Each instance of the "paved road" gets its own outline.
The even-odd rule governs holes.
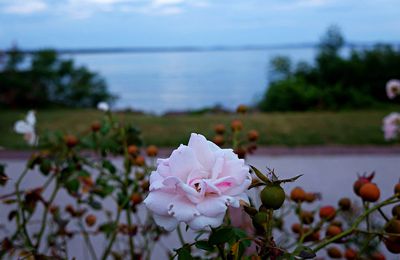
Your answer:
[[[376,154],[348,155],[335,155],[323,156],[307,155],[303,156],[299,155],[291,156],[252,156],[248,158],[248,163],[262,169],[266,167],[275,168],[276,172],[281,178],[285,178],[300,174],[305,175],[293,184],[287,184],[283,187],[288,191],[295,186],[301,186],[308,191],[319,192],[323,192],[323,199],[319,204],[331,204],[336,205],[338,198],[345,196],[353,197],[352,184],[356,178],[357,173],[376,171],[377,174],[375,180],[381,189],[383,198],[392,195],[394,184],[400,179],[400,154]],[[12,191],[13,183],[17,178],[24,166],[24,162],[20,159],[0,159],[0,162],[8,164],[7,171],[12,179],[5,188],[0,188],[0,194],[4,194]],[[176,234],[173,233],[169,236],[162,239],[161,243],[157,245],[154,251],[152,259],[165,259],[165,256],[163,247],[175,248],[179,246]],[[87,259],[87,253],[83,251],[81,239],[74,239],[70,248],[70,256],[74,255],[79,259]],[[40,185],[42,180],[39,174],[32,172],[27,180],[22,184],[22,188],[34,187]],[[2,209],[0,212],[0,223],[7,223],[8,208],[2,205]],[[70,202],[66,193],[61,193],[56,199],[59,204],[64,205]],[[101,238],[98,237],[93,240],[97,248],[102,248],[104,244]],[[189,239],[193,239],[193,233],[190,232],[183,235]],[[387,259],[399,259],[389,254]],[[37,228],[35,225],[32,230]]]

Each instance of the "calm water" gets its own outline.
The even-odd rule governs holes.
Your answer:
[[[121,97],[114,107],[121,108],[133,108],[158,113],[173,110],[195,109],[220,104],[228,108],[234,108],[239,104],[250,104],[258,100],[265,90],[268,82],[268,64],[270,59],[277,55],[286,55],[297,61],[302,60],[311,61],[315,54],[315,49],[306,49],[286,50],[232,51],[192,52],[147,53],[100,54],[86,55],[76,55],[70,56],[79,64],[86,65],[92,70],[100,73],[106,80],[111,91]]]

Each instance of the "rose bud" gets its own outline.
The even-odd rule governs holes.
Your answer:
[[[386,247],[386,249],[390,252],[394,254],[400,254],[400,241],[399,237],[395,236],[389,236],[385,238],[384,239],[384,243]]]
[[[224,142],[224,137],[221,135],[217,135],[213,138],[213,142],[217,145],[220,146],[220,147],[224,145],[225,141]]]
[[[138,147],[135,145],[129,145],[128,148],[128,153],[133,156],[137,155],[137,154],[139,151]]]
[[[344,255],[346,259],[347,260],[356,260],[358,256],[357,257],[357,253],[354,249],[350,248],[347,248]]]
[[[335,247],[331,247],[327,249],[328,256],[335,259],[340,258],[342,258],[342,253],[339,248]]]
[[[91,126],[91,130],[94,132],[98,132],[99,131],[101,127],[101,123],[97,121],[94,121]]]
[[[235,152],[233,153],[236,153],[239,159],[244,159],[246,155],[246,150],[241,147],[239,147],[233,151]]]
[[[95,215],[91,214],[87,216],[86,216],[85,220],[86,224],[90,227],[94,225],[95,224],[97,219]]]
[[[394,188],[394,194],[400,194],[400,183],[397,183]]]
[[[380,191],[376,184],[372,183],[366,183],[360,188],[359,193],[360,197],[365,201],[371,202],[375,202],[379,199],[380,195]]]
[[[66,144],[69,148],[71,148],[75,147],[78,143],[79,141],[77,137],[73,135],[66,135],[65,137],[64,135],[64,140]]]
[[[338,203],[340,209],[344,211],[346,211],[350,210],[351,206],[351,200],[348,198],[341,198]]]
[[[143,199],[140,193],[133,193],[130,198],[131,201],[133,205],[135,205],[140,204],[143,200]]]
[[[303,223],[308,225],[312,223],[313,223],[314,219],[314,216],[312,212],[306,211],[302,211],[300,214],[300,219],[301,219]]]
[[[150,185],[149,181],[145,180],[141,183],[141,187],[143,191],[148,191]]]
[[[271,209],[276,210],[280,208],[283,204],[285,200],[285,193],[282,187],[278,184],[272,184],[270,185],[266,185],[263,189],[260,194],[260,196],[262,203],[267,209]]]
[[[134,160],[134,165],[139,166],[140,166],[140,167],[145,165],[145,158],[142,156],[137,156]]]
[[[157,156],[158,152],[158,148],[154,145],[151,145],[147,147],[146,152],[149,157],[153,157]]]
[[[374,252],[371,256],[371,260],[386,260],[386,257],[380,252]]]
[[[247,112],[248,111],[248,107],[245,105],[242,104],[238,106],[236,110],[237,113],[239,113],[243,114]]]
[[[326,231],[326,237],[333,237],[341,233],[342,233],[342,229],[339,227],[334,225],[330,225],[330,227],[329,225]]]
[[[243,125],[241,121],[237,119],[236,119],[232,121],[231,124],[231,129],[234,131],[241,131],[243,127]]]
[[[253,142],[258,140],[259,136],[259,135],[258,131],[254,130],[250,130],[247,135],[249,141]]]
[[[400,205],[397,205],[392,208],[392,213],[393,217],[398,218],[396,219],[400,219]]]
[[[319,213],[320,218],[322,219],[329,220],[327,221],[334,219],[336,215],[336,211],[334,207],[330,206],[325,206],[320,208]]]
[[[371,173],[369,176],[365,175],[359,176],[357,180],[354,184],[353,186],[354,192],[358,195],[360,195],[359,192],[361,188],[364,184],[369,183],[371,182],[374,176],[374,173]]]
[[[300,187],[295,187],[291,192],[290,196],[291,200],[295,201],[296,202],[304,202],[306,198],[306,192]]]
[[[300,223],[294,223],[291,227],[292,232],[298,234],[299,234],[301,230],[301,226]]]
[[[305,195],[305,201],[308,203],[312,203],[317,199],[317,195],[316,194],[311,192],[307,192]]]
[[[225,131],[225,126],[222,124],[218,124],[216,125],[215,125],[214,129],[217,134],[219,135],[223,135]]]

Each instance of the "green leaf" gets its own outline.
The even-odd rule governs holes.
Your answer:
[[[88,172],[83,170],[81,170],[78,172],[78,176],[81,177],[89,177],[92,175]]]
[[[128,205],[129,199],[127,195],[123,193],[118,193],[117,196],[117,201],[119,206],[124,208],[124,209],[128,208]]]
[[[279,183],[294,182],[295,181],[302,176],[303,176],[303,174],[299,174],[301,175],[298,175],[294,177],[287,179],[279,180],[278,183]]]
[[[208,241],[210,245],[213,245],[225,243],[231,241],[234,237],[235,239],[235,233],[231,227],[225,227],[217,230],[213,230],[213,231],[210,236]]]
[[[97,210],[101,210],[102,208],[102,204],[99,202],[95,200],[91,197],[90,196],[88,203],[88,205],[92,207],[93,209]]]
[[[105,233],[106,237],[109,237],[112,233],[117,227],[115,223],[113,222],[108,222],[106,223],[105,223],[99,226],[99,231]]]
[[[210,245],[207,240],[200,240],[196,242],[195,245],[198,249],[200,249],[211,252],[212,251],[214,250],[214,246]]]
[[[73,179],[65,183],[65,187],[70,194],[73,194],[78,192],[80,186],[80,182],[76,179]]]
[[[178,255],[178,260],[190,260],[194,258],[191,256],[190,247],[188,245],[184,245],[184,246],[176,250],[176,251]]]
[[[107,169],[111,174],[115,174],[116,172],[116,168],[111,162],[107,160],[103,160],[102,167],[103,165],[103,168]]]
[[[310,248],[306,246],[300,245],[294,250],[293,255],[299,256],[300,257],[304,259],[312,259],[316,257],[316,255],[314,251]]]
[[[268,184],[272,183],[271,182],[267,177],[256,168],[254,166],[250,165],[251,168],[254,172],[257,177],[264,182]]]

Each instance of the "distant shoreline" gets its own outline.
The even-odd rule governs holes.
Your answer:
[[[74,55],[79,54],[106,54],[129,53],[162,53],[185,52],[210,52],[227,51],[225,52],[234,51],[258,51],[267,50],[302,49],[317,48],[319,44],[311,42],[305,42],[303,43],[293,43],[271,44],[256,45],[228,46],[220,46],[216,45],[212,46],[185,46],[165,47],[161,46],[149,47],[99,47],[77,48],[56,48],[48,47],[32,49],[19,49],[18,51],[24,54],[33,54],[48,49],[53,49],[59,54],[70,54]],[[389,45],[400,48],[400,42],[348,42],[344,44],[344,48],[369,48],[378,44]],[[8,54],[12,52],[12,49],[2,51],[4,54]]]

